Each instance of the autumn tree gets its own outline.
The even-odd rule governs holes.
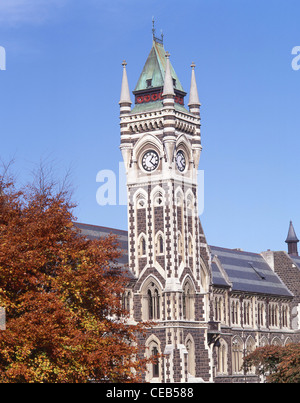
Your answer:
[[[250,367],[255,366],[259,374],[265,376],[268,383],[300,383],[300,343],[292,343],[285,346],[280,346],[270,345],[258,348],[247,356],[244,361],[244,367],[246,371]]]
[[[28,186],[24,189],[17,189],[14,183],[0,176],[0,307],[6,308],[6,331],[0,331],[0,382],[39,382],[57,383],[70,382],[139,382],[147,360],[138,357],[139,347],[136,336],[144,332],[148,324],[129,325],[121,303],[121,296],[128,280],[118,267],[116,261],[120,254],[117,245],[117,241],[113,236],[94,241],[83,238],[74,225],[73,207],[64,191],[55,192],[52,184],[48,185],[43,181],[42,186]]]

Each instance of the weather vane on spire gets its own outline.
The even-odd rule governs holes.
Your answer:
[[[163,44],[163,40],[164,34],[163,36],[163,32],[161,29],[161,38],[157,38],[155,35],[155,31],[156,31],[155,27],[155,23],[154,16],[152,18],[152,31],[153,41],[157,42],[161,44]]]

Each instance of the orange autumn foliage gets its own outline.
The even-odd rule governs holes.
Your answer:
[[[300,343],[292,343],[285,346],[269,345],[258,348],[251,353],[245,358],[243,365],[246,371],[250,366],[255,366],[258,373],[265,376],[267,383],[300,383]]]
[[[113,237],[93,241],[83,238],[73,224],[72,206],[67,200],[63,192],[55,193],[52,186],[46,187],[40,193],[36,188],[28,187],[24,190],[16,190],[13,183],[8,183],[0,177],[0,307],[6,308],[6,331],[0,331],[0,382],[76,383],[89,382],[139,382],[147,360],[139,358],[140,347],[137,342],[137,336],[142,334],[150,324],[129,325],[120,298],[128,281],[117,266],[116,260],[121,255],[117,248],[117,240]]]

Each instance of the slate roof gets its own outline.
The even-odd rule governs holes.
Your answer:
[[[134,92],[148,89],[147,88],[147,80],[150,79],[152,80],[152,87],[163,87],[166,67],[166,52],[162,44],[154,41],[152,47],[136,86]],[[171,73],[172,77],[176,80],[176,88],[181,91],[184,92],[183,88],[177,75],[174,69],[171,64]]]
[[[298,256],[293,256],[289,255],[289,256],[298,267],[300,271],[300,257]]]
[[[216,256],[221,266],[221,269],[213,260],[212,265],[212,282],[214,286],[231,287],[233,291],[239,291],[260,294],[265,294],[289,297],[293,296],[277,275],[273,271],[260,254],[213,246],[210,246],[212,256],[212,260]],[[124,251],[124,255],[120,258],[119,263],[122,265],[128,265],[128,231],[99,226],[80,223],[73,224],[82,231],[80,232],[89,239],[95,239],[112,234],[117,235],[120,244],[120,248]],[[292,257],[292,258],[300,269],[300,257]]]
[[[260,254],[258,254],[231,249],[227,249],[219,247],[210,246],[212,257],[216,255],[232,286],[232,290],[260,294],[267,294],[271,295],[292,297],[293,296],[277,275],[273,271]],[[223,275],[223,281],[220,277],[221,272],[213,270],[213,284],[218,285],[222,285],[222,282],[227,283]]]
[[[124,251],[123,255],[118,261],[118,263],[124,265],[128,264],[128,232],[126,231],[99,226],[87,224],[79,223],[75,222],[74,225],[80,229],[82,235],[91,240],[98,239],[105,237],[111,234],[117,236],[117,239],[120,245],[120,249]]]
[[[211,265],[212,271],[212,281],[215,286],[228,287],[228,288],[232,286],[231,285],[225,278],[218,265],[214,262],[213,261]]]

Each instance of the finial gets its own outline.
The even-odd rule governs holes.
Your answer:
[[[152,31],[153,41],[155,42],[159,42],[157,43],[163,44],[163,35],[164,37],[162,30],[161,31],[161,38],[157,38],[155,35],[156,30],[155,28],[155,24],[154,15],[152,18]]]
[[[126,60],[123,60],[122,64],[123,68],[123,75],[122,80],[121,93],[120,100],[119,104],[131,104],[130,93],[129,88],[127,75],[126,68],[127,63]]]
[[[155,24],[154,15],[152,18],[152,30],[153,40],[155,40]]]
[[[194,110],[194,109],[198,111],[200,106],[200,102],[199,99],[198,92],[195,75],[195,62],[192,62],[191,66],[192,70],[191,79],[190,93],[188,106],[190,107],[190,111]]]
[[[170,60],[170,54],[168,51],[165,53],[166,61],[166,66],[164,82],[163,95],[163,96],[167,95],[171,95],[173,96],[175,95],[174,88],[173,80],[171,75]]]

